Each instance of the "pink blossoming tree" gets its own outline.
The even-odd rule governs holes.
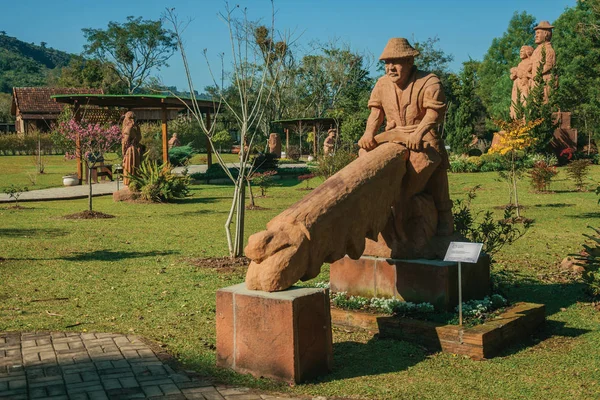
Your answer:
[[[88,178],[89,190],[88,199],[89,211],[92,212],[92,171],[96,164],[104,159],[104,154],[112,149],[121,140],[121,131],[118,125],[91,123],[87,123],[85,120],[77,121],[73,118],[67,121],[60,122],[57,131],[64,139],[69,148],[66,157],[75,158],[81,154],[88,172]]]

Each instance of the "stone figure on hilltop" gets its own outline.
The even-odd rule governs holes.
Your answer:
[[[556,65],[556,55],[551,43],[552,33],[553,26],[547,21],[541,21],[535,28],[535,43],[537,46],[531,55],[532,75],[531,88],[536,84],[533,80],[536,75],[539,67],[543,62],[542,73],[543,79],[545,84],[544,89],[544,102],[548,102],[549,92],[551,84],[553,70]]]
[[[511,118],[516,118],[516,105],[520,104],[524,106],[532,84],[533,75],[532,70],[532,61],[531,57],[534,50],[532,46],[521,46],[520,53],[521,62],[515,67],[511,68],[510,73],[511,80],[514,80],[513,84],[511,100],[510,113]]]
[[[123,173],[123,181],[124,185],[129,185],[130,180],[129,176],[134,174],[141,162],[141,149],[140,145],[141,139],[141,133],[139,127],[135,121],[135,115],[132,111],[128,111],[125,115],[122,126],[122,151],[123,159],[122,163]]]
[[[285,290],[298,281],[317,277],[323,263],[337,261],[346,255],[357,260],[362,254],[396,258],[420,257],[433,258],[443,256],[453,233],[452,203],[449,197],[447,174],[448,159],[444,144],[435,131],[445,112],[445,99],[441,83],[435,75],[417,70],[414,66],[414,57],[420,54],[405,39],[395,38],[389,41],[380,58],[386,62],[386,75],[377,82],[368,105],[371,109],[365,132],[358,145],[362,148],[360,157],[334,175],[303,199],[290,207],[267,224],[267,229],[250,236],[245,253],[252,260],[246,278],[247,289],[271,291]],[[386,132],[376,134],[385,120]]]

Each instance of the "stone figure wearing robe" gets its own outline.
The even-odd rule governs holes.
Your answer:
[[[531,56],[533,52],[533,47],[529,46],[522,46],[520,50],[520,55],[521,61],[517,67],[511,68],[510,75],[513,82],[511,101],[510,114],[511,118],[516,118],[516,112],[515,105],[518,104],[526,105],[526,98],[529,93],[530,88],[532,84],[532,61]]]
[[[129,185],[130,180],[129,176],[135,174],[135,171],[139,166],[141,162],[141,148],[140,144],[141,140],[141,133],[139,128],[135,121],[135,115],[132,111],[128,111],[125,115],[122,126],[122,149],[123,159],[122,163],[123,173],[123,181],[124,185]]]

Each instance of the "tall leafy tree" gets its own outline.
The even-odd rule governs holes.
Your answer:
[[[140,17],[136,18],[130,15],[124,23],[110,21],[107,29],[100,29],[86,28],[82,30],[85,37],[88,42],[84,47],[84,53],[108,64],[126,84],[128,92],[132,93],[146,83],[153,71],[167,65],[167,61],[173,54],[176,49],[176,42],[173,32],[164,28],[161,20],[144,20]]]
[[[566,9],[554,23],[555,28],[553,34],[552,42],[557,56],[557,72],[559,84],[556,95],[556,100],[560,109],[564,111],[569,111],[573,113],[573,125],[586,135],[587,143],[596,135],[596,140],[600,139],[600,84],[600,1],[596,0],[579,1],[576,6]]]
[[[114,71],[114,67],[97,59],[87,59],[81,56],[74,56],[67,66],[61,68],[58,74],[52,74],[49,78],[49,82],[50,86],[65,87],[98,88],[103,89],[105,93],[114,94],[127,93],[128,89],[126,85]]]
[[[510,78],[510,68],[518,65],[520,48],[524,45],[533,45],[534,36],[535,18],[525,12],[514,14],[510,21],[506,32],[499,38],[494,38],[490,47],[483,60],[479,69],[479,76],[480,80],[477,92],[483,103],[489,116],[495,119],[508,119],[511,99],[512,82]]]
[[[447,117],[446,134],[446,143],[450,145],[452,152],[461,154],[467,152],[470,144],[475,136],[477,136],[477,127],[481,125],[481,121],[485,116],[485,111],[482,103],[476,93],[478,82],[478,68],[481,63],[471,60],[464,63],[461,71],[456,80],[453,80],[453,91],[455,95],[455,108],[451,109]]]

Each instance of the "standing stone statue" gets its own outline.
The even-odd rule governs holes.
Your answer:
[[[531,57],[534,50],[532,46],[522,46],[520,50],[520,55],[521,61],[517,66],[510,69],[510,76],[513,81],[512,95],[511,98],[510,114],[511,118],[516,119],[516,105],[521,104],[524,106],[532,84],[532,61]]]
[[[358,145],[362,148],[360,157],[331,177],[303,199],[291,206],[269,222],[266,229],[251,236],[244,251],[251,261],[246,277],[247,289],[271,291],[285,290],[299,280],[311,279],[318,275],[323,262],[335,262],[346,255],[356,260],[363,254],[391,258],[434,258],[443,256],[450,240],[459,240],[453,236],[452,202],[449,197],[447,172],[448,158],[444,145],[436,130],[445,112],[445,98],[440,81],[436,75],[416,70],[413,58],[419,54],[404,38],[394,38],[389,41],[380,58],[386,62],[386,75],[378,80],[368,104],[371,109],[365,132]],[[376,134],[385,120],[386,132]]]
[[[532,71],[532,75],[531,88],[535,85],[534,79],[541,63],[545,60],[542,71],[543,77],[545,83],[544,92],[544,102],[548,102],[549,93],[552,77],[552,73],[556,63],[556,55],[551,43],[552,33],[553,26],[547,21],[541,21],[535,28],[535,42],[537,45],[531,57]]]
[[[178,138],[178,134],[174,132],[171,138],[168,142],[168,149],[170,150],[171,148],[181,146],[181,144]]]
[[[278,134],[276,133],[271,133],[268,140],[269,153],[275,154],[277,158],[281,158],[282,147],[281,142],[281,141]]]
[[[333,128],[328,130],[328,135],[325,140],[324,142],[323,149],[325,155],[333,154],[335,147],[335,143],[337,134],[337,130]]]
[[[123,185],[129,185],[130,180],[129,176],[134,174],[141,162],[141,148],[140,150],[141,133],[139,128],[135,121],[135,115],[132,111],[128,111],[125,115],[122,127],[122,149],[123,159],[122,163],[123,173]]]

